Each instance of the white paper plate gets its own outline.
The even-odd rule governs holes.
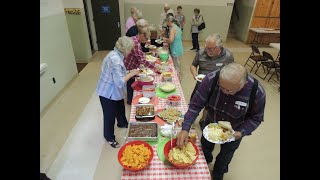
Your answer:
[[[199,74],[195,77],[198,82],[202,82],[203,79],[206,75],[202,74]],[[202,78],[202,79],[198,79],[201,78]]]
[[[153,75],[153,71],[151,69],[147,68],[142,68],[144,71],[138,74],[138,76],[143,76],[141,77],[145,76],[149,75],[147,76],[152,75]]]
[[[225,141],[217,140],[219,141],[214,141],[210,139],[209,139],[208,135],[209,137],[209,133],[208,124],[203,130],[203,135],[205,139],[212,143],[218,144],[222,144],[227,143],[233,141],[235,141],[235,137],[233,136],[229,139],[228,139]],[[236,132],[232,131],[232,135],[233,134]],[[213,124],[218,124],[216,123],[215,123]]]
[[[139,103],[144,104],[146,104],[150,102],[150,98],[146,97],[141,97],[140,99],[139,97],[139,101],[138,99]]]

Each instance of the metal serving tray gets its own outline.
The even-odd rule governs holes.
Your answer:
[[[155,122],[129,122],[126,138],[126,140],[130,141],[133,140],[151,141],[157,141],[158,139],[158,124]],[[138,133],[139,135],[132,136],[131,133],[132,135],[131,129],[132,131],[135,127],[138,131]],[[155,131],[154,133],[150,127],[152,125]],[[142,136],[139,136],[140,135]]]
[[[154,106],[153,104],[140,104],[136,105],[136,112],[135,119],[139,121],[150,121],[155,119],[155,115]],[[150,110],[148,114],[144,115],[137,115],[137,109],[141,107],[152,107],[152,108],[151,112]]]

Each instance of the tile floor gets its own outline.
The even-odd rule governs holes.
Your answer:
[[[120,179],[122,170],[117,160],[117,155],[118,149],[111,148],[105,141],[102,135],[103,122],[102,117],[102,112],[99,100],[95,93],[95,90],[100,73],[101,64],[108,51],[101,51],[94,54],[92,59],[77,76],[50,105],[41,115],[40,126],[40,171],[45,173],[53,180],[91,180]],[[265,113],[265,120],[260,126],[252,135],[245,138],[236,152],[232,161],[229,167],[229,171],[225,176],[224,180],[276,180],[280,179],[280,94],[278,90],[279,85],[273,81],[268,82],[257,77],[267,93],[267,99]],[[184,44],[185,53],[181,61],[183,75],[181,84],[183,89],[186,100],[188,101],[195,84],[189,70],[190,65],[196,52],[189,50],[191,47],[191,42],[187,40]],[[234,39],[228,39],[224,46],[232,51],[237,62],[244,64],[251,51],[250,46]],[[123,145],[126,130],[115,127],[116,139]],[[270,47],[260,48],[261,52],[264,50],[276,57],[278,50]],[[126,113],[129,118],[130,106],[126,105]],[[213,151],[214,157],[219,151],[219,146]],[[213,164],[209,164],[209,168],[213,168]],[[197,126],[199,136],[200,134],[199,127]],[[203,47],[203,42],[199,44]]]

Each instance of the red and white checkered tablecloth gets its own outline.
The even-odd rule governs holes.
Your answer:
[[[153,146],[154,155],[153,159],[148,167],[141,171],[136,172],[130,171],[123,169],[121,180],[130,180],[153,179],[165,180],[174,179],[185,179],[210,180],[211,178],[210,172],[203,153],[199,139],[197,137],[196,144],[197,148],[198,146],[199,154],[196,164],[184,169],[179,169],[165,165],[159,158],[156,151],[157,145]],[[181,101],[179,105],[175,108],[179,109],[184,115],[188,108],[186,103],[180,83],[174,67],[173,63],[168,65],[172,68],[173,72],[173,77],[172,82],[176,85],[178,94],[181,96]],[[159,96],[159,103],[155,107],[155,111],[158,109],[163,109],[169,107],[166,103],[166,99],[160,98]],[[135,108],[136,108],[134,104],[131,104],[130,122],[136,122],[135,115]],[[159,84],[161,82],[160,75],[156,75],[154,82]],[[142,91],[134,91],[134,97],[139,94],[142,94]]]

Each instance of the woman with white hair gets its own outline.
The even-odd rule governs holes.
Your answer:
[[[126,82],[132,77],[139,73],[139,69],[133,69],[128,74],[124,65],[124,58],[128,56],[128,55],[134,47],[134,43],[132,39],[125,36],[121,36],[116,42],[114,50],[109,53],[104,59],[102,65],[100,78],[98,82],[97,89],[97,93],[99,97],[103,112],[104,122],[104,137],[113,148],[117,148],[121,146],[119,144],[115,139],[114,131],[115,117],[117,120],[117,126],[120,128],[128,128],[128,122],[125,116],[124,96],[126,87]]]
[[[126,32],[133,26],[136,24],[134,20],[133,15],[137,10],[138,9],[134,7],[133,6],[130,10],[131,15],[129,16],[126,22]]]
[[[143,18],[142,13],[140,10],[136,10],[132,16],[133,20],[134,20],[135,24],[127,30],[126,35],[127,36],[129,37],[134,36],[136,35],[138,31],[137,26],[137,22]]]

